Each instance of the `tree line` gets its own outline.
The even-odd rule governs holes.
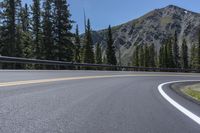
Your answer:
[[[21,0],[3,0],[0,4],[0,55],[5,56],[20,57],[40,59],[53,60],[72,62],[91,63],[95,63],[100,64],[104,62],[105,63],[113,65],[117,63],[113,44],[111,27],[108,28],[107,43],[106,62],[102,58],[102,50],[99,43],[94,47],[92,36],[92,31],[89,18],[85,27],[85,33],[84,42],[82,43],[79,33],[78,24],[76,27],[76,32],[72,33],[71,31],[75,22],[71,20],[71,16],[67,0],[33,0],[31,5],[26,4],[22,4]],[[21,68],[25,66],[18,66],[14,65],[13,68]],[[5,68],[11,65],[4,65]]]
[[[151,45],[146,44],[136,45],[135,48],[133,55],[133,66],[148,67],[156,68],[154,67],[161,68],[174,68],[193,69],[199,69],[200,67],[200,31],[199,34],[199,39],[198,44],[193,44],[191,47],[190,52],[187,43],[188,42],[184,39],[183,38],[182,45],[179,47],[177,39],[177,32],[175,32],[174,37],[170,37],[163,41],[161,47],[159,48],[159,52],[158,49],[157,51],[154,44],[149,44]]]
[[[83,63],[87,63],[106,64],[113,65],[122,64],[117,62],[116,56],[111,26],[108,27],[107,32],[107,46],[104,55],[100,43],[94,44],[93,42],[91,25],[89,18],[85,24],[85,30],[84,39],[80,38],[78,25],[77,24],[75,33],[72,32],[73,24],[75,23],[71,18],[68,2],[67,0],[32,0],[32,5],[22,4],[21,0],[3,0],[0,4],[0,55],[5,56],[20,57],[38,59],[52,60],[72,62]],[[154,44],[143,44],[137,45],[136,43],[133,53],[133,66],[148,67],[173,68],[193,68],[195,69],[200,68],[200,31],[199,34],[198,44],[192,45],[190,53],[186,40],[183,39],[181,47],[179,48],[177,36],[177,32],[175,32],[173,37],[169,37],[163,41],[161,46],[158,51]],[[7,68],[41,68],[41,66],[35,65],[21,65],[17,64],[9,65],[5,63],[0,67]]]

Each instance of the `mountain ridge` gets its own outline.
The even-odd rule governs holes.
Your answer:
[[[132,56],[134,52],[135,45],[150,45],[154,42],[157,52],[161,46],[163,41],[169,37],[173,37],[175,30],[178,34],[178,41],[179,47],[182,43],[183,38],[186,39],[189,49],[192,44],[197,44],[197,35],[200,25],[200,14],[185,9],[174,5],[168,5],[168,6],[158,9],[153,10],[142,16],[138,18],[116,26],[112,27],[113,36],[114,44],[116,48],[116,56],[119,57],[119,52],[120,50],[122,63],[125,65],[132,63]],[[106,42],[106,35],[107,29],[103,29],[101,30],[92,32],[92,35],[94,43],[100,43],[105,56]]]

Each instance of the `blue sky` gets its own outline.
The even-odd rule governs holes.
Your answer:
[[[83,8],[85,8],[87,17],[91,19],[92,28],[95,30],[106,28],[107,28],[110,23],[113,26],[118,25],[120,24],[139,17],[152,10],[157,8],[161,8],[171,4],[179,6],[195,12],[199,12],[200,14],[200,0],[68,0],[68,1],[70,5],[70,9],[73,16],[72,18],[77,22],[80,26],[81,31],[83,31],[83,25],[84,27],[83,20]]]
[[[152,10],[157,8],[161,8],[171,4],[176,5],[195,12],[199,12],[200,14],[200,0],[67,0],[70,5],[70,10],[72,15],[72,19],[77,22],[80,28],[81,33],[82,32],[84,28],[83,19],[83,9],[85,8],[86,13],[87,17],[91,19],[92,28],[93,30],[97,30],[105,28],[107,28],[109,24],[113,26],[120,24],[139,17]],[[29,3],[33,0],[22,0],[23,2],[27,2]]]

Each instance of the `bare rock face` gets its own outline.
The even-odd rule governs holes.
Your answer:
[[[154,10],[139,18],[128,22],[118,26],[112,27],[113,36],[114,42],[116,49],[116,56],[119,57],[119,50],[121,53],[121,57],[123,65],[127,65],[131,63],[135,45],[148,45],[154,43],[158,51],[162,44],[163,40],[171,36],[173,37],[176,30],[178,34],[178,42],[180,46],[184,37],[185,38],[190,49],[191,44],[196,44],[198,40],[198,32],[200,28],[200,14],[189,11],[179,7],[172,5],[170,5],[164,8]],[[95,44],[100,43],[105,54],[106,44],[106,40],[107,30],[101,30],[99,31],[93,31],[93,40]]]

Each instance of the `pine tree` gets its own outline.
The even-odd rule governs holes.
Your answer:
[[[84,63],[95,63],[94,56],[93,43],[91,31],[90,20],[88,19],[86,28],[85,39],[84,54]]]
[[[182,49],[181,53],[182,51],[181,55],[182,63],[182,68],[183,68],[187,69],[188,67],[188,49],[185,38],[183,41],[182,48]]]
[[[53,23],[52,6],[52,0],[46,0],[43,4],[44,11],[42,15],[42,35],[43,33],[42,38],[42,42],[43,44],[41,48],[41,55],[43,55],[43,58],[49,60],[54,60],[55,58],[54,59],[55,54],[54,49],[53,30]]]
[[[41,51],[42,53],[41,48],[41,13],[40,4],[40,0],[33,0],[33,4],[31,8],[32,10],[32,25],[33,41],[35,46],[34,50],[34,54],[37,59],[40,59],[41,57]]]
[[[25,5],[21,10],[21,15],[22,29],[23,33],[22,31],[22,38],[23,50],[22,48],[23,52],[23,57],[28,58],[33,58],[33,46],[32,37],[30,29],[31,29],[30,26],[30,12],[27,4],[25,4]]]
[[[163,63],[164,67],[164,68],[168,68],[170,63],[169,62],[169,58],[168,55],[169,57],[169,52],[167,51],[169,51],[168,47],[169,49],[167,41],[166,44],[164,46],[164,65]]]
[[[3,14],[2,10],[4,6],[2,5],[4,5],[3,1],[0,1],[0,26],[2,26]]]
[[[25,3],[24,7],[21,8],[21,14],[22,28],[23,31],[29,31],[30,29],[30,21],[29,18],[30,20],[30,15],[28,14],[30,14],[28,5],[26,4]]]
[[[161,68],[165,68],[166,66],[165,58],[166,60],[165,55],[165,47],[163,44],[160,48],[159,53],[159,67]]]
[[[159,64],[158,62],[159,65],[157,65],[161,68],[162,68],[163,62],[163,46],[161,46],[159,50],[159,57],[158,55],[159,61],[158,60]]]
[[[102,51],[99,43],[97,43],[95,52],[96,56],[95,55],[96,60],[96,64],[102,64]]]
[[[84,63],[84,57],[85,51],[85,47],[84,43],[81,43],[80,47],[81,45],[80,50],[80,62],[83,63]]]
[[[173,55],[172,42],[170,37],[167,42],[166,49],[166,53],[167,51],[166,55],[167,61],[166,59],[167,63],[167,66],[165,67],[170,68],[174,68],[174,59]]]
[[[174,67],[174,63],[173,52],[171,38],[169,38],[163,42],[163,44],[160,49],[159,56],[159,67],[164,68],[172,68]]]
[[[12,57],[18,56],[22,57],[21,38],[21,20],[20,16],[21,4],[21,0],[3,0],[5,1],[1,2],[1,7],[0,11],[1,15],[1,21],[0,19],[1,25],[1,44],[0,42],[1,47],[0,54],[6,56],[14,56]],[[4,67],[8,69],[16,68],[20,68],[15,66],[17,65],[15,64],[7,64],[5,63]]]
[[[139,47],[139,66],[144,67],[144,62],[145,58],[144,49],[142,45]]]
[[[4,0],[2,6],[2,10],[1,17],[4,18],[0,21],[2,21],[2,25],[1,30],[2,30],[1,39],[1,55],[6,56],[15,56],[16,54],[15,50],[16,50],[16,18],[16,1],[14,0]]]
[[[197,53],[197,68],[200,69],[200,29],[198,35],[198,40]]]
[[[3,6],[3,2],[0,2],[0,56],[2,52],[1,49],[2,51],[3,41],[3,11],[2,13]],[[0,62],[0,68],[2,68],[2,64]]]
[[[79,29],[77,24],[76,29],[75,39],[75,43],[74,56],[74,61],[80,63],[81,61],[81,46],[79,34]]]
[[[147,43],[144,47],[144,67],[149,67],[150,56],[149,55],[149,46],[148,48]]]
[[[54,28],[54,39],[56,47],[56,59],[62,61],[66,61],[71,62],[73,59],[73,51],[74,45],[72,42],[72,37],[75,36],[71,33],[72,25],[73,21],[70,19],[71,15],[69,10],[69,6],[67,2],[67,0],[55,0],[53,1],[54,9],[54,20],[53,24]]]
[[[152,44],[151,45],[149,49],[149,59],[150,57],[149,62],[149,66],[151,67],[155,67],[156,65],[155,61],[156,63],[155,59],[156,55],[155,51],[155,47],[154,43]]]
[[[107,42],[107,49],[106,53],[107,57],[107,64],[114,65],[118,64],[117,63],[117,62],[115,54],[115,49],[113,43],[112,32],[111,27],[110,25],[108,29]]]
[[[190,61],[190,68],[195,69],[196,68],[196,64],[197,58],[196,59],[197,55],[196,52],[197,54],[196,49],[196,45],[193,44],[191,47],[191,51],[190,54],[191,52]]]
[[[179,68],[180,66],[180,60],[179,49],[178,42],[177,38],[178,40],[177,33],[175,30],[174,39],[173,51],[174,63],[176,64],[174,64],[176,68]]]
[[[21,0],[16,0],[16,7],[15,11],[16,15],[16,53],[15,53],[16,55],[14,56],[18,57],[22,57],[24,56],[23,53],[24,43],[23,45],[22,35],[23,31],[22,30],[22,7]],[[18,66],[20,67],[19,64]]]
[[[133,55],[133,66],[139,66],[139,45],[136,45]]]
[[[107,63],[107,59],[106,56],[103,56],[103,64],[106,64]]]

